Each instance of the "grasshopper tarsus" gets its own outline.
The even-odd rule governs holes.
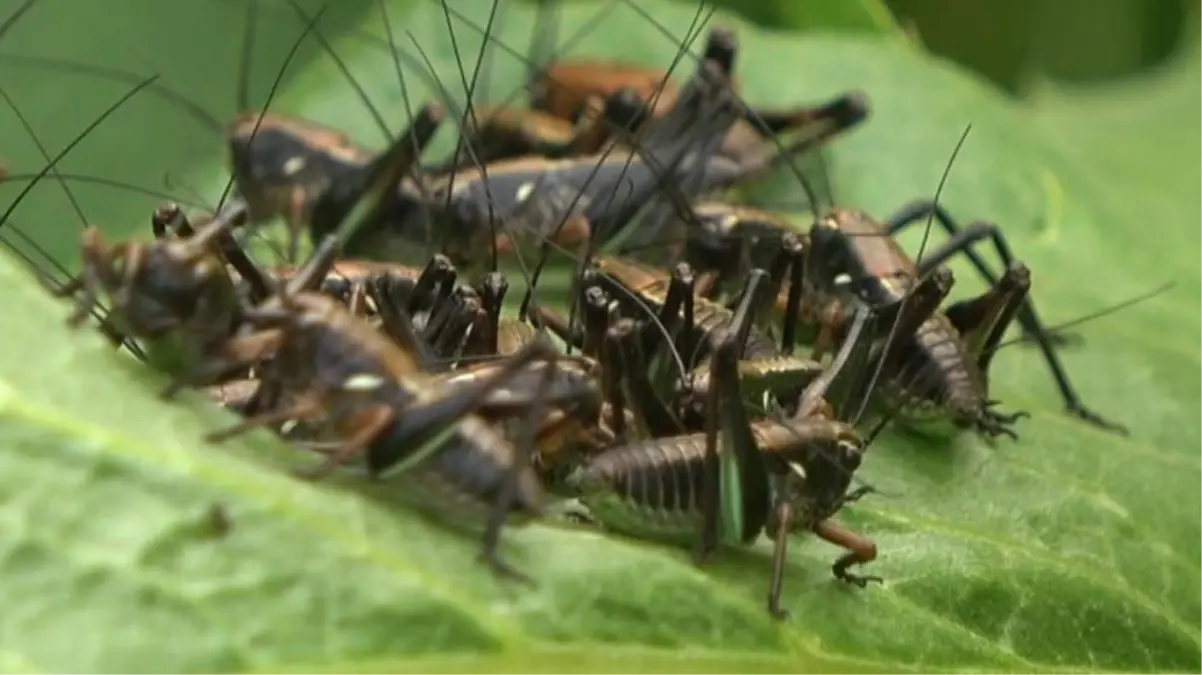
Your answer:
[[[791,612],[780,604],[780,598],[769,594],[767,601],[767,608],[768,612],[773,619],[781,622],[790,621],[792,617]]]
[[[1086,423],[1104,430],[1123,436],[1130,436],[1130,431],[1126,426],[1120,423],[1110,421],[1079,403],[1067,405],[1065,409],[1067,414]]]
[[[704,541],[700,540],[693,546],[691,554],[691,559],[694,565],[700,567],[706,565],[717,547],[717,543],[714,537],[708,535]]]
[[[1015,442],[1019,439],[1018,434],[1011,428],[1020,420],[1030,418],[1030,413],[1026,411],[1017,411],[1009,413],[998,412],[995,408],[997,401],[990,400],[986,402],[985,407],[973,424],[975,430],[987,440],[991,441],[1001,436],[1005,436]]]
[[[862,589],[867,587],[869,582],[875,582],[883,585],[884,581],[882,577],[871,575],[859,575],[848,572],[844,569],[835,569],[834,574],[838,580],[858,587]]]
[[[178,379],[173,379],[158,392],[158,398],[162,401],[171,401],[177,396],[182,389],[186,388],[186,383]]]
[[[842,498],[842,505],[845,506],[856,502],[868,494],[878,493],[879,491],[874,487],[867,484],[849,492]]]
[[[1070,349],[1079,348],[1085,345],[1086,341],[1083,335],[1077,332],[1063,331],[1048,331],[1045,336],[1049,343],[1058,349]],[[1022,334],[1020,344],[1027,347],[1039,347],[1038,338],[1033,334],[1025,332]]]
[[[538,584],[533,578],[505,562],[496,551],[490,547],[480,552],[477,558],[478,562],[487,566],[494,575],[503,580],[521,584],[533,588],[537,588]]]
[[[86,321],[90,315],[90,304],[85,304],[81,302],[67,319],[66,322],[69,327],[75,329],[81,327]]]

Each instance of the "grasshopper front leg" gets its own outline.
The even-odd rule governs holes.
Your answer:
[[[852,574],[846,570],[852,565],[864,564],[877,559],[877,549],[874,541],[836,524],[829,520],[825,520],[814,526],[813,531],[816,535],[825,541],[848,550],[848,552],[839,558],[831,568],[836,579],[865,588],[870,580],[883,584],[883,579],[877,576]]]
[[[969,353],[975,356],[977,366],[987,386],[989,375],[989,365],[1006,330],[1015,318],[1016,313],[1026,300],[1030,286],[1029,271],[1020,263],[1014,263],[992,288],[976,298],[956,303],[947,308],[946,314],[962,338]],[[1016,437],[1010,427],[1018,420],[1030,416],[1026,411],[1002,413],[993,408],[994,402],[989,401],[977,424],[980,430],[992,436],[1002,434]],[[1098,417],[1092,413],[1082,408],[1078,415]]]

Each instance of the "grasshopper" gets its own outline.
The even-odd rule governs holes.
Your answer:
[[[619,92],[627,93],[635,114],[625,116],[625,122],[617,126],[635,132],[643,123],[661,118],[678,105],[681,92],[669,79],[668,73],[623,63],[578,59],[556,61],[555,54],[539,57],[539,39],[553,34],[553,19],[537,28],[531,56],[527,57],[494,40],[494,44],[527,64],[531,106],[535,111],[565,120],[575,120],[595,107],[598,101],[610,99]],[[762,151],[763,140],[785,132],[810,130],[827,115],[828,106],[781,111],[743,109],[743,118],[730,129],[717,154],[740,164],[751,163]],[[732,30],[720,27],[711,30],[699,61],[714,62],[728,77],[732,76],[737,50],[737,38]],[[855,99],[857,112],[844,128],[850,128],[866,118],[868,110],[863,94],[855,92],[844,98]],[[482,29],[461,13],[448,7],[443,9],[490,39],[487,29]],[[669,31],[634,4],[626,2],[646,19],[657,25],[661,33],[674,40]],[[576,40],[588,31],[587,27],[572,37],[560,51],[567,51]],[[538,15],[540,25],[548,7],[548,3],[540,3]],[[603,18],[604,10],[596,20]]]
[[[456,264],[470,264],[485,250],[513,251],[512,237],[531,231],[563,245],[587,240],[603,222],[623,223],[656,191],[663,172],[652,168],[704,161],[706,148],[697,149],[695,140],[679,135],[700,119],[706,127],[720,130],[734,120],[729,98],[723,95],[724,79],[711,69],[702,71],[693,96],[683,100],[677,114],[665,120],[661,132],[648,136],[645,161],[632,152],[564,160],[526,158],[501,162],[472,171],[462,171],[435,178],[429,188],[432,195],[426,204],[413,199],[382,225],[382,236],[421,241],[425,237],[414,232],[429,216],[446,232],[444,250]],[[729,173],[714,175],[714,181],[737,180],[738,168],[721,167]],[[312,237],[319,238],[324,232],[311,229]],[[488,224],[499,221],[499,232]]]
[[[243,309],[243,328],[224,345],[225,369],[230,363],[254,367],[260,382],[246,406],[253,412],[239,424],[209,435],[214,442],[255,428],[292,423],[306,438],[304,445],[328,452],[323,463],[300,473],[307,478],[318,478],[355,459],[363,459],[369,474],[380,479],[395,476],[409,495],[421,495],[416,504],[442,511],[464,507],[470,514],[487,516],[481,556],[498,574],[524,578],[497,555],[501,528],[510,512],[536,517],[542,511],[542,488],[525,449],[540,441],[534,427],[546,421],[545,406],[571,411],[570,403],[556,400],[555,351],[540,339],[488,372],[432,372],[423,367],[422,357],[370,325],[333,295],[317,291],[352,229],[370,221],[391,198],[393,186],[408,166],[407,140],[397,141],[351,208],[340,208],[345,222],[320,245],[305,266],[287,279],[267,301]],[[534,403],[516,408],[512,397],[497,387],[525,378],[536,379]],[[523,443],[512,443],[495,425],[501,418],[529,416]],[[429,287],[413,296],[438,299],[439,264],[424,271]],[[587,399],[590,390],[570,387],[566,394]],[[339,193],[327,197],[343,207],[351,195]],[[413,340],[421,339],[411,323],[401,330]],[[384,319],[407,321],[403,307],[395,306],[397,316]]]
[[[749,545],[764,531],[775,540],[773,572],[766,606],[775,618],[788,616],[780,604],[788,533],[807,530],[850,550],[832,566],[836,578],[862,586],[878,578],[855,575],[847,568],[874,560],[877,551],[871,541],[835,525],[829,518],[860,494],[847,492],[851,478],[861,460],[865,444],[851,425],[830,418],[824,394],[855,349],[864,347],[858,338],[869,313],[862,310],[830,368],[806,387],[791,418],[750,420],[747,414],[737,365],[743,348],[738,337],[749,331],[759,283],[767,279],[767,273],[754,274],[730,324],[709,333],[710,379],[717,384],[707,394],[704,432],[638,441],[589,457],[567,478],[590,517],[613,530],[638,537],[694,545],[694,559],[701,564],[718,544]]]
[[[920,419],[943,410],[956,425],[970,427],[986,437],[1016,436],[1011,427],[1025,412],[1001,413],[988,395],[988,368],[1006,330],[1015,320],[1039,348],[1058,387],[1067,413],[1092,425],[1125,435],[1126,427],[1110,421],[1086,407],[1059,360],[1057,340],[1039,318],[1030,295],[1030,270],[1014,257],[995,223],[979,221],[961,229],[939,204],[937,198],[912,204],[882,222],[859,210],[831,207],[816,219],[809,236],[815,262],[805,273],[812,279],[833,277],[822,266],[831,260],[842,261],[841,267],[852,266],[859,293],[877,307],[894,302],[905,289],[957,255],[966,256],[990,287],[979,296],[955,303],[930,316],[917,330],[901,332],[896,351],[888,356],[882,375],[894,380],[881,391],[907,416]],[[928,215],[951,235],[945,243],[914,261],[903,250],[893,236]],[[999,277],[971,247],[985,238],[992,242],[1006,269]]]
[[[401,473],[408,490],[429,492],[424,496],[446,506],[467,502],[492,507],[482,555],[498,573],[520,576],[495,555],[502,520],[511,510],[535,516],[541,512],[542,491],[537,478],[524,459],[529,455],[518,450],[485,420],[473,413],[485,403],[489,391],[536,358],[551,358],[555,355],[537,344],[509,361],[501,371],[470,386],[448,387],[421,371],[417,361],[385,336],[365,325],[334,299],[319,293],[288,294],[247,312],[247,321],[256,331],[239,337],[227,349],[252,363],[273,355],[270,366],[262,370],[260,389],[271,387],[276,405],[267,406],[237,426],[211,435],[214,442],[252,428],[292,420],[311,425],[322,421],[336,434],[336,446],[322,464],[301,474],[314,479],[357,457],[363,456],[370,474],[379,478]]]
[[[168,372],[176,375],[196,367],[196,362],[231,332],[237,320],[238,302],[215,243],[239,222],[240,212],[232,209],[186,239],[162,241],[149,245],[128,241],[109,247],[97,227],[86,228],[82,236],[83,270],[81,275],[51,290],[57,297],[77,296],[75,310],[67,322],[76,327],[95,310],[101,291],[109,295],[114,308],[102,321],[102,330],[118,345],[129,336],[147,339],[152,345],[148,360]],[[157,76],[141,81],[47,165],[10,206],[1,223],[41,177],[45,176],[89,131],[138,92],[153,83]]]
[[[530,453],[520,451],[478,413],[489,412],[495,417],[513,413],[513,399],[496,387],[530,371],[526,367],[542,359],[552,364],[557,356],[545,343],[537,341],[490,373],[452,379],[423,371],[417,357],[364,323],[330,295],[297,290],[314,285],[332,262],[332,250],[324,247],[299,274],[291,278],[276,298],[246,311],[246,323],[254,330],[232,339],[226,351],[251,364],[273,357],[262,371],[260,390],[272,389],[271,403],[237,426],[210,435],[214,442],[252,428],[290,421],[333,430],[337,445],[324,463],[302,474],[313,479],[360,455],[374,477],[399,476],[408,488],[445,507],[465,504],[490,507],[482,557],[500,574],[521,577],[497,556],[500,527],[511,510],[528,515],[541,514],[542,488],[527,461]],[[532,424],[541,419],[541,395],[530,409]],[[541,385],[553,371],[547,368],[536,389],[549,392],[549,385]]]
[[[565,60],[551,65],[541,72],[532,87],[535,93],[531,103],[534,109],[570,120],[588,107],[588,102],[623,89],[633,92],[645,111],[640,119],[658,119],[675,103],[678,93],[671,84],[664,85],[668,75],[657,70],[621,63],[590,60]],[[802,107],[794,110],[780,111],[749,109],[743,111],[743,118],[728,131],[718,152],[719,156],[738,161],[744,161],[761,152],[768,138],[810,127],[826,115],[825,106],[817,108]],[[721,63],[725,72],[732,74],[738,47],[735,33],[730,28],[716,27],[710,31],[703,57]],[[867,118],[867,107],[866,103],[857,106],[860,112],[848,126],[853,126]],[[857,92],[854,96],[858,102],[865,97]],[[732,85],[738,89],[732,76]]]
[[[956,255],[966,255],[991,286],[983,294],[940,310],[909,311],[912,321],[901,325],[885,322],[898,337],[881,357],[881,399],[904,419],[916,421],[939,416],[989,439],[1001,436],[1017,437],[1012,427],[1026,412],[1001,412],[988,394],[988,367],[1008,325],[1016,320],[1040,347],[1070,415],[1121,434],[1126,430],[1086,408],[1060,363],[1053,337],[1036,315],[1029,296],[1030,271],[1013,257],[995,225],[981,222],[959,229],[936,199],[911,205],[882,222],[859,210],[829,205],[824,212],[814,205],[814,221],[807,235],[798,235],[783,217],[764,210],[710,202],[693,208],[685,226],[691,230],[685,256],[708,275],[702,291],[712,298],[749,266],[766,265],[776,249],[796,248],[788,291],[777,295],[776,309],[785,315],[784,330],[791,344],[800,329],[820,354],[845,322],[848,292],[886,315],[906,305],[916,286],[934,281],[948,293],[953,280],[943,265]],[[946,244],[914,261],[892,236],[929,214],[953,235]],[[1005,264],[1006,271],[999,278],[970,247],[982,239],[991,239]]]
[[[150,340],[155,346],[151,360],[175,378],[161,394],[169,398],[197,378],[204,382],[231,373],[219,353],[238,326],[242,316],[240,298],[220,253],[238,249],[229,237],[230,230],[246,221],[249,207],[238,202],[218,214],[212,222],[194,231],[176,208],[162,209],[152,221],[158,238],[152,243],[124,242],[110,247],[95,226],[83,233],[83,272],[78,278],[54,292],[59,296],[79,295],[71,323],[77,326],[92,309],[100,292],[109,294],[113,302],[113,319],[120,333]],[[407,136],[373,163],[371,172],[407,171],[413,160]],[[340,214],[349,211],[348,198],[342,190],[328,190],[315,206],[315,213]],[[263,295],[268,286],[267,278],[242,255],[246,267],[239,269],[242,278]],[[421,134],[423,123],[432,125],[432,113],[417,121],[410,135]],[[168,236],[172,230],[185,236]]]
[[[726,73],[722,65],[726,58],[701,59],[697,75],[680,91],[671,110],[654,123],[657,130],[645,129],[644,143],[634,143],[635,149],[564,161],[524,158],[482,166],[476,172],[460,171],[434,180],[430,201],[443,207],[422,206],[416,195],[380,232],[383,241],[423,241],[428,235],[417,230],[433,219],[445,234],[442,250],[458,264],[467,264],[483,250],[513,251],[512,230],[530,230],[545,238],[555,222],[549,239],[561,246],[579,244],[603,230],[610,233],[620,230],[658,189],[657,183],[681,181],[662,167],[680,164],[680,176],[689,175],[687,193],[698,193],[721,189],[770,167],[778,158],[772,153],[760,152],[737,161],[714,156],[717,139],[739,118],[740,110],[722,113],[727,119],[704,131],[690,129],[697,120],[708,117],[700,107],[717,76],[705,74],[710,70]],[[811,147],[859,122],[865,113],[861,98],[842,97],[820,108],[810,121],[805,140],[796,149]],[[692,149],[687,140],[679,138],[684,129],[708,140],[695,159],[659,149],[673,150],[675,142]],[[351,248],[356,254],[382,250],[381,238],[372,238]],[[610,120],[618,128],[630,121],[630,109]],[[624,188],[615,196],[614,186]]]

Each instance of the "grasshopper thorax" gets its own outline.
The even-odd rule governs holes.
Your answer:
[[[345,135],[316,124],[272,114],[242,113],[227,128],[227,142],[231,153],[232,167],[238,191],[251,207],[253,219],[260,220],[278,214],[287,213],[299,196],[303,204],[310,196],[318,194],[332,182],[366,167],[372,156],[370,152],[355,145]]]
[[[863,444],[844,440],[811,443],[809,456],[803,461],[786,461],[786,471],[776,476],[773,482],[774,499],[786,501],[792,506],[793,515],[790,530],[795,531],[806,531],[835,514],[841,506],[854,474],[861,462],[863,454]],[[764,528],[770,536],[774,536],[780,525],[774,509],[769,516]]]
[[[810,253],[807,257],[807,275],[816,288],[838,293],[850,292],[874,308],[886,307],[901,303],[917,278],[916,266],[896,241],[882,225],[863,212],[836,208],[815,223],[810,232]]]

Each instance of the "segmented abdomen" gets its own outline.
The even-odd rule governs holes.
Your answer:
[[[987,396],[983,379],[972,355],[968,353],[962,340],[945,316],[937,314],[922,324],[914,336],[900,345],[898,354],[894,358],[886,393],[900,409],[901,415],[913,421],[924,421],[949,414],[954,418],[976,418],[984,408]]]
[[[446,439],[431,441],[440,445],[427,453],[425,448],[415,448],[405,453],[404,457],[392,467],[376,471],[396,471],[396,480],[427,506],[459,514],[482,515],[494,506],[519,457],[513,445],[480,418],[469,416],[459,420]],[[541,509],[543,492],[533,468],[527,465],[520,468],[516,488],[513,492],[509,511],[536,513]],[[411,465],[405,463],[410,458],[415,459]]]
[[[579,469],[568,481],[578,490],[578,498],[603,525],[613,530],[637,537],[683,543],[694,542],[701,525],[701,495],[705,450],[704,435],[697,434],[667,439],[638,442],[612,450],[596,457]]]

